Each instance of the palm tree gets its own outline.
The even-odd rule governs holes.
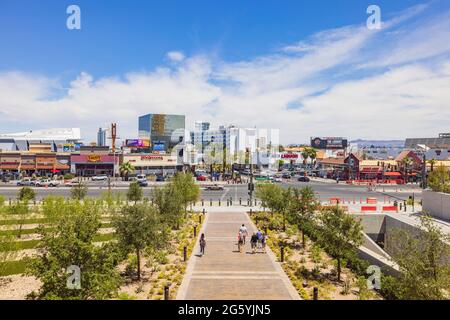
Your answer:
[[[309,148],[309,156],[311,160],[312,164],[314,164],[314,162],[317,157],[317,150],[313,148]]]
[[[125,162],[120,165],[120,170],[122,177],[125,176],[125,181],[128,181],[129,174],[134,172],[135,170],[132,164],[128,161],[129,162]]]
[[[309,159],[310,153],[307,147],[305,147],[301,153],[301,154],[303,158],[303,163],[306,168],[307,161],[308,157]]]
[[[413,161],[410,157],[405,157],[405,158],[401,160],[402,166],[403,166],[404,178],[405,183],[407,183],[407,173],[410,166],[412,165]]]
[[[433,158],[434,159],[431,159],[427,161],[430,165],[431,166],[430,171],[433,172],[434,168],[435,164],[436,166],[437,160]]]

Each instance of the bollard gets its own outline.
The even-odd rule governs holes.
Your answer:
[[[197,235],[197,226],[194,226],[194,237],[198,236]]]
[[[280,248],[280,262],[282,262],[283,264],[284,260],[284,248],[282,245]]]
[[[210,199],[210,206],[212,206],[212,199]]]
[[[198,216],[199,224],[203,223],[202,222],[202,216],[200,215]]]
[[[202,212],[204,216],[206,213],[205,209],[203,207],[203,211]]]
[[[204,205],[204,199],[201,200],[202,206],[203,208]]]
[[[255,198],[255,206],[257,206],[257,200]]]
[[[230,206],[232,206],[232,205],[233,200],[231,196],[230,198]]]
[[[252,208],[250,208],[250,217],[252,214]]]
[[[407,207],[406,200],[404,202],[404,212],[408,211],[407,210]]]
[[[219,206],[221,206],[221,200],[219,198],[218,205]]]
[[[183,249],[183,257],[185,263],[187,260],[187,248],[186,245]]]
[[[400,212],[402,209],[402,203],[400,201],[399,208],[400,206]]]
[[[240,197],[239,199],[239,205],[243,204],[242,203],[242,199]]]
[[[227,198],[227,207],[229,207],[230,206],[229,201]]]
[[[169,300],[169,285],[165,285],[164,288],[164,300]]]
[[[250,201],[251,200],[247,199],[247,205],[250,206]]]
[[[315,287],[313,289],[313,300],[318,300],[318,289],[319,288]]]
[[[9,206],[11,206],[11,198],[9,198]]]

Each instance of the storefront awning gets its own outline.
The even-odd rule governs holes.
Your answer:
[[[385,172],[384,175],[390,177],[396,177],[401,176],[401,173],[397,172]]]

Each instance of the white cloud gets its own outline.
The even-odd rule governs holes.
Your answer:
[[[167,57],[171,60],[176,62],[180,62],[184,60],[185,59],[185,55],[181,52],[177,51],[172,51],[167,53]]]
[[[186,114],[189,128],[197,120],[211,121],[213,125],[232,124],[253,127],[279,128],[282,143],[306,142],[311,135],[337,135],[352,138],[404,138],[408,136],[433,136],[447,129],[450,116],[450,48],[448,44],[448,21],[442,20],[445,13],[433,20],[419,21],[406,26],[400,25],[423,10],[415,9],[386,23],[381,31],[373,32],[359,26],[350,26],[321,32],[304,41],[281,48],[279,52],[232,64],[203,56],[186,57],[180,52],[170,52],[167,57],[175,63],[160,67],[150,72],[137,72],[125,74],[122,78],[107,77],[96,79],[85,71],[71,82],[66,93],[54,97],[54,91],[61,92],[61,85],[57,80],[18,72],[0,73],[0,131],[15,131],[19,127],[23,129],[35,129],[48,127],[81,126],[87,141],[94,139],[97,126],[117,121],[121,138],[128,138],[137,136],[137,116],[148,112]],[[381,39],[386,46],[379,47]]]

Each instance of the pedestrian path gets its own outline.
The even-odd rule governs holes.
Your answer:
[[[177,300],[294,300],[300,299],[297,292],[284,272],[272,252],[268,249],[266,254],[262,253],[252,254],[249,240],[240,254],[237,249],[237,236],[240,225],[245,224],[250,234],[257,230],[245,212],[245,208],[227,211],[223,208],[206,214],[205,222],[200,233],[205,233],[206,241],[206,252],[205,256],[199,256],[199,250],[198,243],[188,263],[185,276],[177,295]]]

